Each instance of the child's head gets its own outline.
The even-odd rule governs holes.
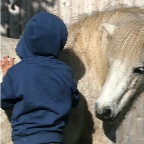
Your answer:
[[[56,16],[52,14],[43,12],[40,12],[31,18],[28,22],[25,28],[23,35],[18,44],[16,50],[17,54],[22,58],[26,58],[30,56],[38,56],[36,55],[43,56],[51,56],[58,57],[58,56],[60,52],[63,48],[66,42],[67,38],[67,29],[63,21]]]

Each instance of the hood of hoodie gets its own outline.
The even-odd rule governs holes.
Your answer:
[[[61,50],[63,49],[67,39],[68,33],[67,34],[67,29],[63,21],[56,16],[52,14],[43,12],[39,12],[41,13],[38,13],[29,20],[25,27],[23,35],[20,40],[17,46],[16,51],[18,56],[22,59],[30,58],[38,56],[53,56],[57,58],[58,57]]]

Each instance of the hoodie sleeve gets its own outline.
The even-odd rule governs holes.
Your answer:
[[[14,96],[14,92],[12,84],[12,82],[9,75],[7,73],[3,78],[3,82],[1,84],[1,108],[4,110],[8,109],[12,107],[13,107],[13,106],[16,102],[16,97]]]
[[[79,92],[77,88],[77,84],[73,81],[72,92],[72,107],[76,107],[78,105],[79,101]]]

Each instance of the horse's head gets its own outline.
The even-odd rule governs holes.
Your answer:
[[[114,119],[123,109],[128,103],[136,94],[144,89],[144,22],[138,21],[132,21],[134,22],[129,22],[120,26],[116,26],[108,24],[103,24],[103,26],[108,33],[107,55],[110,67],[109,70],[107,78],[104,85],[100,96],[96,102],[95,110],[98,117],[102,118],[103,119]]]

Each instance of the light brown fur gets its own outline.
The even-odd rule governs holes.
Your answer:
[[[87,101],[89,110],[92,114],[94,123],[94,127],[95,131],[93,135],[93,144],[107,144],[112,142],[105,136],[102,126],[102,124],[95,116],[94,108],[96,100],[100,93],[106,78],[110,64],[107,58],[109,54],[112,55],[114,61],[119,58],[125,58],[122,60],[127,61],[127,64],[131,64],[131,58],[139,60],[144,56],[144,27],[143,22],[144,24],[144,10],[137,8],[129,8],[131,9],[124,8],[120,8],[122,9],[105,12],[98,13],[83,20],[71,26],[69,30],[69,38],[67,44],[65,48],[72,49],[74,53],[78,56],[84,65],[85,69],[85,74],[78,82],[79,89]],[[109,23],[123,28],[117,31],[113,36],[115,39],[119,39],[120,43],[118,46],[124,47],[118,53],[119,47],[111,47],[111,45],[107,45],[108,41],[112,39],[104,29],[102,26],[103,23]],[[130,48],[133,48],[133,53],[128,53],[131,51]],[[121,57],[121,55],[125,55],[125,57]],[[128,33],[130,35],[125,35]],[[73,72],[76,73],[76,71]]]
[[[120,58],[124,54],[129,52],[130,45],[136,45],[132,48],[134,48],[132,55],[134,54],[133,58],[138,51],[139,53],[135,56],[139,57],[143,56],[144,49],[136,50],[135,52],[135,46],[140,48],[143,44],[144,34],[143,18],[144,20],[144,11],[138,8],[134,8],[128,9],[122,8],[122,9],[105,12],[98,13],[94,15],[84,19],[70,26],[69,31],[69,35],[65,50],[59,58],[63,60],[71,66],[74,73],[74,77],[78,84],[78,88],[81,94],[81,97],[79,106],[71,111],[70,120],[64,132],[65,140],[64,144],[92,144],[91,140],[95,144],[107,144],[111,143],[111,140],[107,138],[103,130],[102,122],[95,117],[94,107],[96,100],[100,93],[106,79],[110,64],[107,58],[109,55],[113,55],[113,60]],[[108,41],[111,40],[111,36],[109,36],[102,26],[102,23],[108,23],[120,26],[124,25],[121,32],[120,28],[115,35],[115,39],[119,39],[119,42],[124,44],[119,46],[123,47],[126,44],[127,44],[128,49],[122,49],[119,54],[117,51],[118,47],[111,47],[111,45],[107,46]],[[7,140],[7,142],[3,140],[3,144],[9,144]],[[8,133],[3,128],[3,134]],[[126,55],[126,59],[129,59],[129,55]],[[130,60],[127,60],[130,65]],[[129,43],[125,43],[125,39],[127,42]],[[134,41],[136,43],[130,43]],[[124,24],[127,23],[127,25]],[[6,47],[9,48],[9,46]]]

